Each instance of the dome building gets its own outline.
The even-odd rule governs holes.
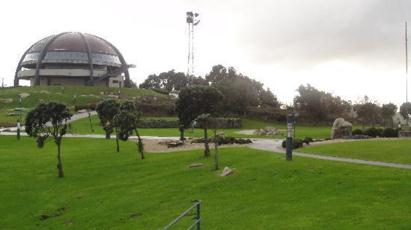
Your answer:
[[[47,37],[33,44],[24,54],[19,61],[15,74],[14,86],[19,86],[19,79],[30,80],[30,86],[41,85],[92,85],[114,87],[129,87],[131,82],[128,69],[132,66],[127,64],[123,57],[117,48],[107,41],[94,35],[75,32],[66,32]]]

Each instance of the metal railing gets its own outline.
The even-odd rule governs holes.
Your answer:
[[[162,229],[164,230],[168,230],[180,220],[184,217],[192,210],[195,208],[196,208],[196,214],[194,218],[193,217],[194,222],[191,226],[187,228],[187,230],[194,229],[192,228],[196,227],[196,230],[200,230],[201,219],[200,214],[200,208],[201,200],[194,200],[192,206],[186,210],[175,219]]]

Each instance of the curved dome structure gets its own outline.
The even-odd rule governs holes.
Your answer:
[[[125,61],[119,50],[107,41],[94,35],[75,32],[66,32],[47,37],[33,44],[24,54],[21,58],[18,64],[15,75],[15,86],[19,86],[19,79],[23,79],[30,80],[32,85],[105,85],[109,87],[121,87],[128,86],[130,82],[128,68],[130,67]]]

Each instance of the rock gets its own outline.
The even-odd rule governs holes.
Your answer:
[[[21,98],[25,98],[31,95],[28,93],[22,92],[24,93],[20,93],[19,95]]]
[[[108,95],[107,97],[114,99],[118,99],[120,97],[117,95]]]
[[[352,135],[352,125],[350,122],[346,121],[342,118],[338,118],[334,121],[331,133],[331,139],[337,139],[349,137]]]
[[[158,142],[158,144],[163,145],[167,145],[168,148],[171,148],[180,146],[184,145],[184,142],[179,140],[165,140],[167,141],[162,141]]]
[[[278,130],[276,128],[272,127],[268,127],[261,129],[257,129],[254,131],[254,135],[276,135],[278,134]]]
[[[201,167],[205,164],[201,163],[193,163],[188,166],[190,168],[198,167]]]
[[[13,99],[11,98],[1,98],[0,101],[0,103],[7,104],[9,104],[13,102]]]
[[[233,169],[230,168],[226,166],[225,168],[224,166],[223,172],[219,175],[223,177],[230,175],[234,172]]]

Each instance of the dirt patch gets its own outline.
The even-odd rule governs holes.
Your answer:
[[[191,140],[189,139],[184,142],[184,145],[168,148],[167,144],[163,144],[167,141],[170,141],[177,140],[172,138],[168,139],[163,139],[159,140],[153,139],[145,139],[143,138],[144,147],[145,151],[150,152],[172,152],[190,150],[203,149],[205,144],[201,143],[191,143]],[[218,147],[234,147],[245,146],[243,145],[235,144],[232,144],[228,145],[223,145]],[[214,147],[214,143],[209,143],[211,149],[215,148]],[[134,142],[137,142],[137,139],[133,138],[129,139]]]

